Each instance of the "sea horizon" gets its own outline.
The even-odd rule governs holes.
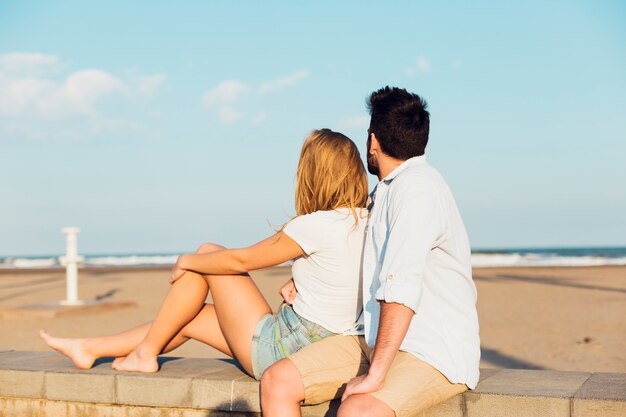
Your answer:
[[[582,246],[558,247],[540,246],[542,247],[472,248],[472,263],[473,267],[540,266],[585,266],[626,265],[626,246]],[[79,254],[84,258],[82,265],[93,267],[140,266],[161,266],[173,265],[183,252],[164,252],[110,253],[83,253]],[[0,269],[40,268],[61,267],[59,258],[63,253],[42,255],[0,255]]]

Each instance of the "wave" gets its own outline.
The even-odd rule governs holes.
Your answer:
[[[472,254],[472,267],[510,267],[575,266],[597,266],[626,265],[626,257],[579,256],[547,255],[532,253],[489,254],[480,253]]]
[[[179,255],[107,255],[103,256],[85,256],[81,266],[98,267],[147,266],[170,266],[174,265]],[[0,268],[10,269],[11,268],[47,268],[62,267],[58,257],[8,257],[0,260]]]
[[[121,257],[117,256],[109,256],[86,258],[85,265],[96,266],[137,266],[160,265],[173,265],[177,262],[178,255],[133,255],[131,256],[125,256]]]
[[[471,258],[472,266],[477,267],[526,267],[559,266],[597,266],[626,265],[626,248],[572,248],[568,249],[526,249],[491,251],[474,251]],[[91,267],[117,267],[140,266],[172,266],[180,254],[129,254],[127,255],[87,255],[81,265]],[[57,256],[43,256],[10,257],[0,258],[0,269],[21,268],[47,268],[62,267]]]

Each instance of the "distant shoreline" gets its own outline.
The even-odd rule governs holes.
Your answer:
[[[512,270],[519,271],[524,269],[539,270],[543,269],[552,270],[582,270],[586,269],[593,270],[604,268],[617,269],[626,269],[626,265],[596,265],[578,266],[574,265],[562,266],[552,266],[536,265],[532,266],[526,265],[514,265],[512,266],[483,266],[473,267],[473,272],[503,270],[501,271]],[[123,265],[119,266],[81,266],[78,271],[83,271],[87,273],[100,273],[134,272],[146,272],[153,271],[158,272],[169,271],[174,265]],[[10,275],[50,273],[55,273],[64,272],[65,268],[61,266],[56,267],[36,268],[0,268],[0,276],[5,275]],[[289,266],[274,266],[266,269],[269,270],[280,270],[292,268]]]
[[[471,262],[474,268],[483,267],[570,267],[626,265],[626,247],[573,247],[568,248],[540,248],[518,249],[490,249],[474,250],[471,255]],[[139,267],[154,268],[168,268],[175,263],[180,254],[178,253],[131,254],[81,254],[84,258],[82,265],[86,268],[130,268],[134,269]],[[61,267],[58,256],[47,255],[45,256],[10,256],[0,257],[0,270],[9,269],[35,269],[40,270],[48,268],[52,269]]]

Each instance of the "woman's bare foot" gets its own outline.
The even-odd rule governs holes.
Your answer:
[[[158,371],[158,362],[156,356],[142,356],[136,349],[127,356],[123,358],[118,358],[112,363],[112,368],[118,371],[138,372],[147,373],[153,373]]]
[[[85,339],[77,339],[53,337],[41,329],[40,335],[48,346],[71,359],[75,366],[81,369],[88,369],[92,367],[95,360],[95,356],[88,352],[85,346]]]
[[[115,365],[116,366],[123,361],[126,357],[124,356],[122,357],[118,357],[114,359],[111,365],[112,368],[115,369]]]

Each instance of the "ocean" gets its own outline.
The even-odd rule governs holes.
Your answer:
[[[582,247],[580,248],[540,248],[506,249],[478,249],[472,251],[472,266],[477,267],[515,267],[574,266],[626,265],[626,247]],[[162,254],[114,254],[84,255],[83,266],[96,267],[160,266],[169,266],[174,264],[179,254],[164,253]],[[10,256],[0,257],[0,269],[22,268],[26,269],[37,268],[52,268],[61,266],[58,256]]]

